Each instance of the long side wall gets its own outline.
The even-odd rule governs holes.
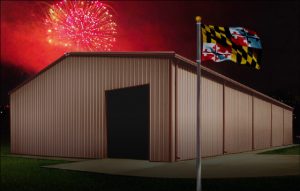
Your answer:
[[[271,121],[272,123],[271,117],[272,119],[271,112],[271,104],[263,100],[253,97],[253,120],[254,126],[253,124],[254,149],[260,149],[269,148],[271,145]]]
[[[224,86],[224,99],[225,103],[224,114],[224,135],[225,139],[224,144],[224,153],[233,153],[252,150],[252,96],[227,86]]]
[[[283,145],[283,141],[284,128],[283,130],[284,124],[284,113],[284,109],[278,106],[274,105],[272,105],[272,146],[279,146]]]
[[[292,124],[293,120],[292,117],[293,113],[291,111],[284,109],[284,145],[287,145],[292,144],[293,140],[292,134],[293,132],[292,126],[294,125]]]
[[[201,99],[202,103],[201,110],[201,140],[202,148],[201,152],[203,157],[219,155],[227,153],[235,153],[267,148],[274,146],[279,146],[292,144],[292,112],[244,91],[229,83],[214,79],[210,76],[203,74],[201,82]],[[173,135],[175,143],[173,148],[176,160],[185,160],[195,158],[196,147],[196,79],[197,81],[195,70],[189,66],[173,63],[171,71],[172,71],[172,92],[172,106],[172,128],[174,131]]]
[[[195,158],[196,132],[196,76],[191,69],[183,66],[178,66],[175,75],[174,73],[177,86],[175,91],[177,95],[173,98],[176,99],[175,106],[176,110],[175,132],[176,152],[175,152],[177,160],[183,160]],[[201,122],[202,129],[201,134],[202,156],[208,156],[221,155],[223,152],[223,85],[207,78],[203,77],[201,81],[202,88],[201,100],[203,107],[201,107]]]
[[[169,161],[169,69],[169,58],[146,58],[140,57],[136,58],[100,57],[75,57],[71,56],[66,58],[37,77],[19,89],[11,95],[11,152],[21,154],[89,158],[102,158],[106,157],[106,134],[105,91],[120,88],[145,84],[150,84],[150,160],[155,161]]]

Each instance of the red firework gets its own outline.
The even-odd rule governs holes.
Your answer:
[[[68,47],[80,51],[110,51],[113,46],[113,44],[116,40],[115,36],[116,34],[116,22],[114,21],[114,17],[111,13],[112,9],[108,6],[98,1],[69,1],[65,0],[52,5],[51,5],[46,14],[45,24],[47,27],[47,40],[50,44]]]

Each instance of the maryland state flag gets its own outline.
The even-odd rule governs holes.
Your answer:
[[[216,62],[229,61],[227,60],[237,63],[250,66],[255,68],[259,70],[261,66],[261,50],[262,48],[260,39],[255,32],[241,27],[220,27],[209,25],[202,25],[203,44],[201,61],[211,60]]]

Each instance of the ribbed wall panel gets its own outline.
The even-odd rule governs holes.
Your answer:
[[[292,122],[293,124],[293,118],[292,120],[293,116],[291,115],[293,115],[291,111],[284,109],[284,145],[288,145],[293,143],[293,134],[292,136],[293,131],[292,126],[293,126]]]
[[[180,160],[193,159],[196,155],[196,102],[197,80],[196,74],[191,71],[191,69],[180,66],[177,71],[177,134],[178,140],[177,147],[177,155]],[[223,154],[223,85],[212,80],[202,77],[201,85],[202,89],[201,103],[202,103],[201,112],[202,121],[201,126],[201,133],[202,157],[211,156]]]
[[[224,145],[224,153],[234,153],[252,150],[252,96],[235,89],[225,86],[225,92],[224,96],[225,104],[225,112],[224,119],[225,124],[224,131],[225,131],[224,138],[225,136]]]
[[[177,70],[177,90],[176,88],[177,94],[177,131],[177,159],[182,160],[190,159],[195,158],[196,132],[196,75],[191,72],[188,68],[180,67],[178,65]]]
[[[85,56],[68,56],[14,92],[10,96],[11,118],[11,153],[52,156],[91,158],[107,158],[107,149],[106,104],[105,91],[120,88],[149,84],[150,94],[150,161],[170,161],[191,159],[195,158],[196,130],[196,94],[197,84],[195,70],[196,69],[168,58],[159,57]],[[201,85],[202,99],[201,113],[202,117],[201,131],[202,156],[211,156],[223,154],[223,145],[225,152],[232,153],[251,150],[252,143],[255,149],[261,149],[273,146],[292,144],[292,111],[283,108],[244,92],[216,81],[209,75],[204,74]]]
[[[283,112],[283,108],[280,107],[273,104],[272,105],[272,146],[282,146],[283,144]]]
[[[202,103],[201,110],[201,146],[202,150],[201,153],[202,157],[219,155],[223,154],[223,85],[215,81],[203,77],[201,80],[201,87],[202,85],[201,94],[201,105]]]
[[[261,99],[254,97],[253,100],[253,107],[254,111],[253,112],[254,116],[253,120],[254,144],[254,149],[260,149],[269,148],[271,145],[271,104]]]
[[[171,81],[170,86],[171,94],[170,98],[171,104],[170,111],[171,109],[171,128],[170,126],[171,132],[171,151],[172,155],[171,157],[171,161],[175,161],[177,157],[176,155],[177,153],[177,146],[178,142],[176,141],[177,139],[177,120],[178,118],[176,117],[177,111],[177,104],[176,106],[177,94],[176,92],[177,88],[177,77],[176,79],[177,71],[176,73],[177,69],[176,64],[171,62],[170,65],[171,71],[170,69]]]
[[[33,80],[19,89],[11,95],[11,132],[12,139],[11,151],[14,153],[36,155],[89,158],[102,158],[106,157],[106,114],[105,91],[115,89],[146,84],[150,84],[150,160],[155,161],[169,161],[169,69],[169,58],[117,57],[73,57],[71,56],[61,61]]]

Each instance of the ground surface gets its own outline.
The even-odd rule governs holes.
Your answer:
[[[258,151],[226,155],[202,159],[202,170],[203,178],[219,178],[262,177],[296,175],[300,175],[300,155],[283,155],[275,154],[271,155],[267,154],[257,154]],[[195,160],[190,160],[171,163],[165,162],[151,162],[143,160],[119,159],[100,159],[95,160],[88,160],[76,162],[51,165],[45,167],[52,168],[102,173],[116,175],[137,176],[146,177],[169,178],[195,178],[196,174],[196,164]],[[294,147],[290,148],[284,148],[278,149],[282,152],[285,150],[291,151]],[[276,151],[267,151],[270,152],[276,153]]]
[[[273,154],[288,155],[300,155],[300,146],[298,145],[290,147],[287,148],[275,149],[259,153],[260,154]]]
[[[44,160],[36,158],[27,158],[12,156],[8,155],[8,146],[1,145],[1,190],[19,190],[40,190],[44,191],[53,190],[70,190],[79,191],[83,190],[87,191],[92,190],[101,190],[105,191],[120,190],[170,190],[174,191],[195,190],[195,179],[175,179],[153,178],[147,178],[126,176],[108,175],[96,173],[83,172],[55,169],[41,168],[41,166],[50,165],[67,162],[68,161],[54,160]],[[300,176],[286,176],[282,177],[245,178],[208,179],[203,179],[203,191],[214,190],[232,190],[230,191],[241,190],[300,190],[299,182],[300,180]]]

